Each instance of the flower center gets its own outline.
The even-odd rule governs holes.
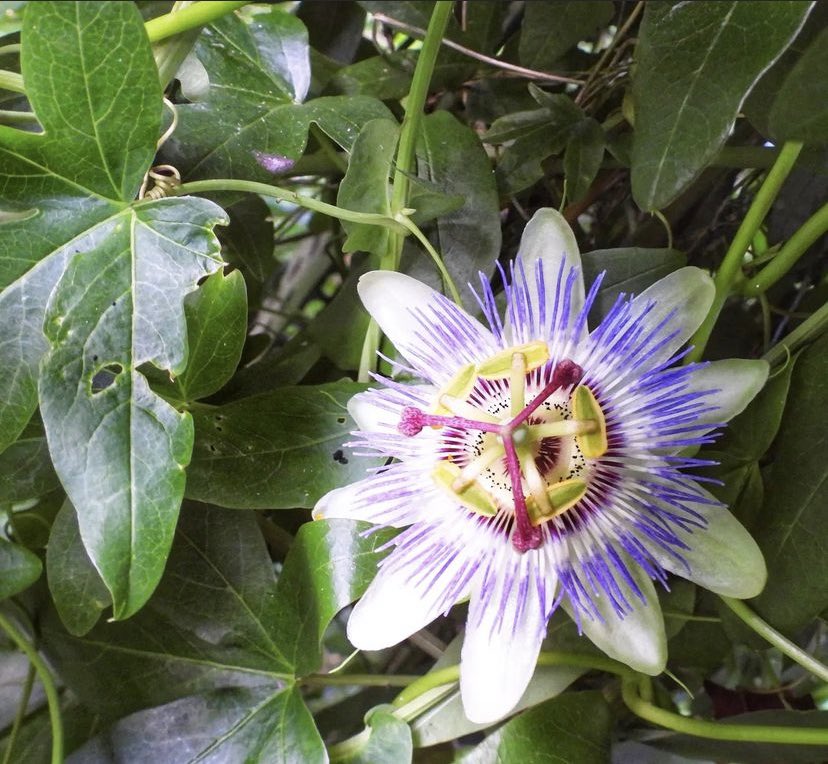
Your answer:
[[[606,419],[591,389],[579,383],[584,373],[580,366],[565,359],[550,369],[547,344],[535,342],[505,350],[480,364],[463,367],[439,393],[431,414],[412,407],[404,409],[398,430],[411,438],[427,426],[445,429],[447,442],[453,443],[432,470],[433,482],[459,503],[477,514],[493,518],[502,507],[513,515],[511,542],[519,553],[540,547],[545,539],[541,526],[576,505],[586,493],[586,459],[600,457],[607,449]],[[508,416],[503,416],[508,403]]]

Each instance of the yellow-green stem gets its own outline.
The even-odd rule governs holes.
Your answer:
[[[0,627],[26,656],[37,673],[46,694],[52,734],[52,745],[51,760],[52,764],[63,764],[63,727],[59,699],[56,686],[50,671],[35,648],[13,622],[4,614],[0,612]]]
[[[747,605],[743,601],[729,597],[721,596],[722,602],[749,627],[785,655],[824,682],[828,682],[828,667],[800,648],[777,631],[766,622]]]
[[[35,678],[37,674],[33,664],[29,663],[26,679],[23,688],[18,704],[17,710],[11,731],[8,736],[8,740],[4,754],[2,764],[9,764],[13,761],[12,756],[19,732],[26,714],[26,711],[30,700]]]
[[[206,0],[201,2],[197,2],[176,12],[157,17],[146,22],[145,27],[150,42],[155,42],[188,30],[205,25],[247,4],[248,0]]]
[[[744,294],[748,296],[761,295],[787,273],[814,242],[828,231],[828,203],[826,203],[799,228],[764,268],[755,276],[745,281],[743,288]]]
[[[727,252],[715,277],[715,294],[713,303],[703,323],[690,339],[693,349],[685,359],[685,363],[697,362],[702,356],[711,333],[734,282],[741,271],[741,267],[744,256],[785,180],[793,167],[802,148],[802,142],[786,142],[775,162],[758,191]]]
[[[622,698],[628,709],[641,718],[659,726],[682,733],[715,740],[747,742],[811,745],[828,745],[828,729],[761,725],[732,724],[725,722],[704,720],[685,717],[654,705],[645,696],[650,694],[650,678],[629,676],[622,680]]]
[[[406,229],[400,222],[381,214],[357,212],[338,207],[308,196],[301,195],[288,189],[257,182],[233,179],[212,179],[185,183],[175,188],[173,193],[177,196],[200,193],[235,191],[254,193],[284,201],[342,220],[386,227],[395,232],[405,233]]]

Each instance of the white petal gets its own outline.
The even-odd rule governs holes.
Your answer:
[[[379,475],[372,476],[329,492],[319,499],[311,513],[315,520],[328,519],[342,519],[359,520],[397,527],[404,527],[427,517],[429,513],[435,511],[434,504],[442,498],[430,484],[423,485],[403,464],[399,464]]]
[[[355,647],[365,650],[383,649],[396,644],[423,628],[436,618],[445,613],[469,592],[467,582],[474,568],[474,562],[463,547],[451,547],[443,542],[440,531],[432,531],[427,539],[414,547],[398,546],[385,562],[350,616],[347,627],[348,638]],[[431,560],[421,559],[421,550],[431,548]]]
[[[617,615],[612,605],[606,597],[594,597],[593,601],[604,620],[581,615],[580,624],[582,629],[592,642],[610,657],[624,663],[637,671],[651,675],[658,675],[665,667],[667,655],[666,638],[662,614],[655,589],[651,581],[634,562],[629,562],[628,567],[636,583],[645,597],[647,603],[642,603],[623,581],[618,582],[633,610],[622,618]],[[571,607],[564,601],[564,606],[571,615]]]
[[[367,433],[396,433],[402,411],[405,406],[428,407],[434,402],[439,389],[429,385],[407,385],[404,393],[398,390],[375,389],[353,395],[347,404],[348,412],[360,431]]]
[[[576,269],[577,274],[572,291],[569,315],[561,317],[567,326],[584,304],[584,286],[580,255],[576,239],[569,224],[557,210],[550,208],[542,208],[537,211],[524,229],[517,255],[516,272],[519,280],[524,274],[531,301],[533,324],[538,322],[541,299],[545,299],[548,326],[559,277],[562,276],[562,289],[572,268]],[[537,274],[538,263],[541,264],[545,295],[538,295]],[[516,326],[517,340],[522,341],[546,338],[525,336]],[[507,315],[507,327],[510,320]]]
[[[496,353],[500,348],[491,332],[453,303],[427,285],[403,274],[389,271],[373,271],[361,276],[358,285],[358,292],[363,304],[400,353],[427,379],[438,382],[446,382],[465,364],[482,360]]]
[[[369,391],[352,396],[347,405],[348,412],[360,431],[368,433],[385,432],[383,433],[394,432],[400,417],[400,411],[394,412],[382,404],[375,391]]]
[[[704,399],[704,404],[715,405],[715,410],[701,414],[696,421],[700,423],[719,423],[728,421],[741,412],[763,387],[768,377],[769,365],[765,360],[729,359],[712,362],[696,369],[689,375],[687,392],[697,392],[710,390],[717,391]]]
[[[472,591],[469,613],[461,655],[461,695],[466,716],[474,723],[488,724],[506,716],[520,700],[533,674],[542,642],[545,636],[547,619],[546,609],[551,606],[554,584],[547,579],[541,584],[546,588],[544,605],[539,595],[532,554],[522,555],[522,559],[515,560],[517,553],[508,550],[511,559],[498,561],[503,565],[511,565],[512,575],[502,568],[492,580],[492,584],[484,594],[481,579]]]
[[[633,315],[641,315],[650,303],[655,305],[638,321],[647,333],[656,328],[672,313],[672,316],[659,333],[653,344],[675,332],[675,336],[652,353],[643,366],[649,369],[666,360],[685,344],[705,318],[713,301],[715,290],[713,281],[707,273],[697,267],[684,267],[662,278],[639,295],[633,301]]]
[[[654,557],[665,569],[690,580],[709,590],[722,595],[742,599],[754,597],[763,590],[767,577],[767,570],[761,550],[748,532],[727,508],[719,505],[688,502],[689,507],[704,517],[708,525],[703,529],[694,529],[692,533],[682,534],[680,530],[676,529],[690,550],[677,550],[684,558],[689,568],[659,548],[650,550]],[[715,502],[711,494],[702,490],[707,498]]]

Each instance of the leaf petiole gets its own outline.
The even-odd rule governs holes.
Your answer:
[[[622,698],[626,706],[637,716],[656,725],[682,733],[715,740],[766,743],[813,745],[828,745],[828,730],[824,729],[763,725],[732,724],[685,717],[654,705],[650,702],[652,687],[649,677],[629,675],[622,680]]]
[[[741,600],[720,596],[723,603],[750,628],[785,655],[824,682],[828,682],[828,667],[800,648],[773,628]]]
[[[757,193],[747,213],[733,239],[715,276],[715,297],[706,317],[689,341],[693,348],[685,359],[685,363],[697,362],[702,357],[713,328],[739,274],[744,256],[783,184],[795,163],[803,146],[801,142],[790,141],[785,144]]]
[[[233,179],[210,179],[188,182],[176,187],[171,193],[177,196],[211,192],[230,191],[237,191],[257,194],[270,197],[339,219],[351,222],[382,226],[388,228],[397,233],[406,234],[407,228],[397,220],[381,214],[352,211],[323,202],[309,196],[302,195],[290,190],[268,184],[250,181]]]
[[[52,733],[52,747],[51,760],[52,764],[60,764],[64,761],[63,750],[63,727],[59,699],[56,686],[51,673],[35,648],[26,637],[5,614],[0,613],[0,627],[26,656],[36,672],[44,688],[47,701]]]
[[[208,2],[198,2],[180,10],[157,17],[146,22],[145,27],[150,42],[155,42],[194,28],[203,26],[247,4],[249,0],[216,0]]]

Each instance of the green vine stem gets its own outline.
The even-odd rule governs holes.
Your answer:
[[[603,671],[621,676],[626,676],[635,674],[628,667],[614,660],[600,656],[558,651],[542,651],[539,655],[537,662],[538,666],[568,666]],[[453,664],[421,676],[398,695],[391,703],[396,707],[401,707],[407,705],[420,696],[442,686],[455,684],[459,680],[460,664]]]
[[[781,366],[798,350],[814,341],[828,329],[828,302],[812,314],[781,341],[772,347],[763,357],[773,367]]]
[[[693,350],[686,356],[685,363],[695,362],[701,359],[715,323],[737,277],[741,272],[743,258],[785,180],[796,162],[803,145],[801,142],[786,142],[758,191],[747,213],[735,235],[715,277],[715,297],[706,318],[690,340]]]
[[[21,726],[25,717],[27,708],[30,700],[35,678],[37,674],[34,665],[29,663],[27,674],[19,702],[12,728],[8,736],[8,741],[4,754],[2,764],[11,764],[13,752]]]
[[[743,293],[747,296],[754,296],[761,295],[788,272],[815,241],[828,231],[828,203],[826,203],[803,224],[791,237],[767,265],[755,276],[747,280],[743,287]]]
[[[385,687],[406,687],[420,679],[420,675],[384,674],[341,674],[328,673],[324,674],[311,674],[299,680],[299,684],[303,686],[362,686]]]
[[[429,87],[443,38],[453,6],[453,0],[438,0],[435,4],[417,61],[410,89],[405,102],[405,109],[396,156],[391,201],[391,211],[395,216],[406,209],[409,190],[409,176],[413,169],[416,144]],[[372,317],[367,330],[362,348],[358,380],[366,383],[376,367],[377,352],[381,341],[381,333]],[[388,250],[380,257],[380,269],[398,270],[405,236],[398,234],[389,236]],[[446,274],[439,255],[436,259],[445,279]]]
[[[236,179],[210,179],[185,183],[175,187],[171,193],[177,196],[202,193],[233,191],[252,193],[270,197],[339,219],[351,222],[387,227],[394,232],[405,234],[407,230],[404,224],[385,215],[377,213],[367,213],[352,211],[326,203],[312,197],[301,195],[291,190],[263,183]]]
[[[250,0],[214,0],[209,2],[205,0],[194,4],[180,10],[157,17],[146,22],[145,27],[150,42],[156,42],[182,32],[205,25],[247,4]]]
[[[396,163],[391,202],[392,213],[398,213],[407,206],[409,186],[409,175],[413,169],[415,150],[424,108],[434,68],[453,5],[453,0],[437,0],[434,7],[423,44],[418,56],[410,90],[405,103],[405,109],[396,156]],[[397,260],[393,264],[396,269]]]
[[[404,216],[406,211],[402,210],[402,215],[399,220],[418,240],[432,258],[437,268],[441,275],[443,282],[455,303],[461,305],[462,302],[459,293],[453,280],[445,266],[443,260],[422,232],[410,218]]]
[[[0,627],[27,657],[30,663],[34,668],[43,686],[46,695],[51,726],[52,736],[52,747],[51,760],[52,764],[62,764],[64,759],[63,752],[63,727],[59,699],[57,689],[50,671],[34,647],[27,638],[5,614],[0,613]]]
[[[678,732],[716,740],[811,745],[828,745],[828,730],[824,729],[763,725],[744,725],[685,717],[652,704],[653,689],[650,677],[639,674],[623,664],[606,657],[558,651],[543,651],[538,656],[537,666],[566,666],[602,671],[616,675],[621,679],[622,699],[629,710],[637,716],[658,726]],[[453,692],[460,675],[460,664],[452,664],[416,678],[392,701],[396,716],[408,722]],[[366,741],[368,732],[366,730],[328,749],[333,761],[359,751]],[[395,676],[375,677],[388,686]],[[318,684],[331,683],[328,675],[318,677]],[[334,679],[337,684],[347,683],[348,676]],[[767,638],[765,632],[757,628],[758,632]],[[755,629],[757,624],[750,622],[750,626]]]
[[[773,628],[741,600],[720,596],[723,603],[750,628],[785,655],[824,682],[828,682],[828,667],[800,648]]]
[[[685,717],[654,705],[650,702],[651,686],[649,678],[641,676],[627,676],[622,681],[622,698],[626,706],[637,716],[656,725],[682,733],[715,740],[760,743],[796,744],[805,745],[828,745],[828,729],[764,725],[732,724]]]

